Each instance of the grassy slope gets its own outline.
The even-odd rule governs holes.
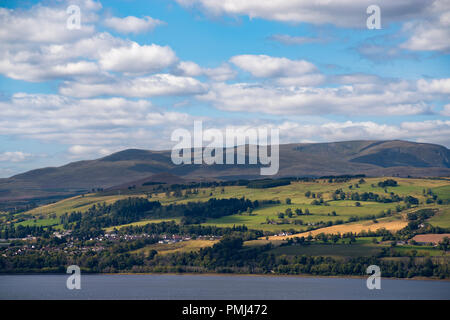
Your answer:
[[[303,210],[308,208],[312,214],[308,216],[295,216],[288,221],[301,220],[306,224],[326,221],[346,220],[352,216],[364,217],[368,215],[377,214],[384,210],[396,208],[397,203],[389,203],[361,202],[362,207],[356,207],[354,201],[330,201],[330,206],[315,206],[310,204],[313,199],[304,197],[304,193],[308,190],[315,192],[322,192],[325,200],[330,200],[332,192],[340,187],[345,191],[350,191],[349,186],[358,182],[357,179],[344,183],[310,182],[295,182],[290,185],[267,189],[251,189],[239,186],[225,187],[225,192],[221,192],[222,187],[201,189],[198,195],[191,195],[188,199],[171,197],[167,198],[163,192],[154,196],[151,200],[160,200],[162,204],[177,203],[185,203],[191,201],[207,201],[210,197],[223,198],[240,197],[244,196],[252,200],[262,200],[266,199],[281,200],[282,204],[263,207],[256,209],[251,216],[245,214],[239,215],[237,214],[207,221],[205,225],[229,226],[246,224],[249,228],[278,232],[284,230],[293,229],[300,232],[305,230],[307,226],[291,224],[282,224],[276,225],[266,224],[266,219],[279,220],[277,216],[278,212],[284,212],[288,207],[294,211],[297,207]],[[27,213],[35,217],[43,216],[47,218],[51,214],[61,215],[65,212],[78,211],[84,212],[95,203],[110,203],[128,197],[129,195],[102,196],[98,194],[88,194],[83,197],[79,196],[67,199],[28,211]],[[450,185],[449,180],[411,179],[393,178],[399,182],[399,187],[386,188],[388,192],[394,192],[400,195],[412,195],[424,201],[422,190],[430,188],[438,194],[440,198],[449,197]],[[431,224],[450,227],[450,206],[437,206],[443,210],[430,220]],[[367,178],[365,183],[352,191],[363,192],[373,192],[381,195],[386,193],[382,188],[370,186],[387,178]],[[286,198],[290,198],[292,202],[289,206],[285,204]],[[139,224],[160,220],[160,219],[134,223]],[[332,211],[336,211],[337,216],[328,216]],[[34,224],[33,219],[21,223]],[[146,196],[142,194],[136,194],[132,196]],[[44,223],[44,221],[36,220],[36,223]],[[364,220],[362,223],[371,223]],[[346,226],[351,228],[354,224]]]
[[[217,243],[217,240],[189,240],[175,243],[167,244],[159,244],[159,243],[146,246],[145,247],[131,252],[134,253],[143,253],[147,256],[151,250],[156,250],[158,253],[163,255],[166,254],[178,252],[188,252],[197,251],[202,248],[209,247]]]

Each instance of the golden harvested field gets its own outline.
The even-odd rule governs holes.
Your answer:
[[[202,248],[213,246],[219,240],[190,240],[188,241],[183,241],[175,243],[165,244],[159,244],[159,243],[146,246],[145,247],[131,252],[134,253],[143,253],[147,255],[151,250],[156,250],[158,253],[163,255],[166,254],[178,252],[188,252],[197,251]]]
[[[373,221],[367,221],[348,224],[337,225],[301,233],[295,234],[288,236],[273,236],[269,237],[269,240],[279,240],[297,237],[306,237],[310,234],[314,236],[321,233],[330,234],[342,234],[350,232],[358,233],[364,230],[367,231],[375,231],[383,228],[390,231],[397,231],[407,226],[407,222],[403,220],[392,220],[392,217],[389,221],[380,219],[378,223],[374,223]]]
[[[419,243],[434,243],[436,244],[443,240],[445,237],[449,237],[450,239],[450,234],[446,233],[448,234],[425,234],[417,235],[411,239]]]

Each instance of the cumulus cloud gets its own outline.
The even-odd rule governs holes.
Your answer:
[[[76,145],[72,145],[68,150],[70,154],[75,156],[77,157],[81,156],[96,155],[100,155],[105,156],[111,153],[111,149],[104,148],[96,146]]]
[[[277,1],[269,0],[249,0],[245,1],[237,0],[175,0],[181,5],[185,7],[197,7],[211,15],[229,15],[236,16],[245,15],[251,18],[259,18],[284,22],[309,23],[320,25],[325,24],[332,24],[339,27],[345,27],[366,28],[366,20],[368,16],[366,12],[367,7],[374,4],[372,0],[362,0],[358,1],[350,0],[335,1],[321,0],[281,0]],[[376,4],[382,8],[382,18],[383,23],[403,21],[407,19],[420,17],[426,10],[430,3],[422,0],[400,0],[396,1],[386,0],[379,0]],[[431,2],[438,2],[441,0],[435,0]]]
[[[317,25],[324,25],[331,24],[338,27],[366,29],[366,21],[368,17],[366,10],[369,6],[374,4],[372,0],[362,0],[358,1],[350,0],[335,1],[321,0],[281,0],[277,1],[267,0],[175,0],[181,5],[188,8],[196,7],[211,15],[247,16],[251,19],[258,18],[290,23],[309,23]],[[406,49],[421,51],[441,51],[448,52],[450,48],[450,2],[446,0],[433,0],[429,1],[417,0],[380,0],[375,3],[381,8],[381,16],[383,29],[393,22],[406,23],[403,27],[404,33],[409,39],[401,46]],[[274,35],[273,40],[288,44],[303,44],[317,41],[306,37],[292,37],[284,35]],[[389,53],[393,55],[399,55],[398,51]]]
[[[434,120],[429,120],[418,122],[402,122],[399,124],[380,124],[372,121],[356,122],[352,121],[338,122],[326,122],[318,124],[306,124],[289,121],[279,124],[280,136],[284,138],[284,142],[299,142],[299,136],[304,140],[319,142],[358,140],[381,140],[404,139],[420,142],[437,143],[450,147],[450,121]]]
[[[83,23],[81,29],[74,31],[66,28],[68,16],[66,12],[67,6],[62,5],[55,7],[50,7],[38,4],[27,10],[17,10],[0,8],[0,40],[2,43],[15,42],[19,39],[23,43],[49,44],[50,43],[63,43],[86,37],[91,35],[96,31],[93,22],[99,20],[95,12],[99,7],[92,6],[93,2],[77,2],[83,12]]]
[[[198,94],[206,92],[207,86],[195,78],[189,77],[177,76],[169,74],[155,74],[150,76],[127,79],[123,78],[103,83],[65,82],[60,89],[60,93],[64,95],[81,98],[85,98],[105,95],[112,96],[137,97],[143,98],[146,97],[187,95]]]
[[[62,77],[62,78],[82,76],[98,73],[98,68],[95,62],[89,61],[85,57],[75,56],[67,51],[68,47],[73,47],[73,44],[87,38],[93,37],[95,33],[95,28],[94,24],[98,19],[96,11],[101,7],[96,1],[76,1],[72,3],[80,6],[83,13],[83,22],[80,30],[70,30],[65,26],[68,18],[64,4],[54,7],[48,7],[38,4],[27,10],[16,10],[0,8],[0,55],[0,72],[11,78],[29,81],[40,81]]]
[[[0,162],[21,162],[26,160],[30,158],[31,156],[31,154],[26,153],[19,151],[9,151],[1,153],[0,154]]]
[[[109,72],[120,72],[128,74],[137,74],[158,72],[176,63],[177,59],[176,55],[170,47],[153,44],[149,45],[141,45],[132,41],[112,36],[106,32],[97,32],[95,26],[98,21],[97,10],[101,7],[99,3],[87,0],[69,2],[81,6],[81,30],[69,30],[66,26],[67,15],[66,8],[69,3],[62,3],[57,6],[51,7],[38,4],[28,9],[18,10],[0,8],[0,65],[0,73],[14,79],[30,81],[43,81],[57,79],[71,79],[107,77]],[[136,30],[147,27],[151,24],[158,22],[145,18],[144,25],[137,23]],[[128,16],[123,22],[124,29],[130,27],[134,20]]]
[[[420,79],[417,81],[417,85],[420,91],[427,93],[434,93],[450,95],[450,78],[445,78],[443,79],[436,79],[428,80]]]
[[[272,78],[277,83],[282,86],[313,86],[318,85],[324,82],[325,78],[326,77],[319,73],[315,65],[305,60],[293,60],[282,57],[275,57],[264,55],[239,55],[231,58],[230,61],[241,69],[251,73],[254,77],[261,78]]]
[[[86,154],[105,154],[117,150],[133,146],[150,147],[168,147],[170,143],[170,132],[175,128],[193,123],[193,118],[185,113],[159,110],[146,100],[128,100],[123,98],[95,99],[75,99],[57,95],[16,93],[10,100],[0,102],[0,134],[21,138],[69,145],[69,153],[74,157]],[[20,159],[20,154],[10,154],[15,159]]]
[[[409,50],[420,51],[437,51],[450,52],[450,1],[446,0],[436,0],[431,3],[423,19],[406,23],[403,27],[403,33],[410,35],[409,39],[400,46]]]
[[[165,24],[165,23],[157,19],[152,18],[148,16],[142,18],[138,18],[134,16],[128,16],[124,18],[115,17],[111,17],[104,20],[104,24],[108,27],[120,33],[125,33],[123,34],[132,33],[136,34],[151,31],[156,27]]]
[[[171,48],[167,46],[160,46],[155,44],[142,46],[135,42],[131,42],[128,46],[112,48],[108,51],[100,53],[99,63],[103,69],[112,71],[128,73],[129,74],[149,73],[161,71],[165,68],[170,66],[177,61],[177,57]]]
[[[304,75],[306,73],[316,71],[316,67],[310,62],[303,60],[292,60],[285,58],[273,57],[265,55],[239,55],[231,58],[230,61],[241,69],[249,72],[256,77],[284,77]]]
[[[447,104],[443,106],[443,110],[439,113],[444,116],[450,117],[450,104]]]
[[[211,90],[203,95],[199,95],[198,99],[211,102],[217,107],[223,110],[246,112],[254,112],[281,115],[285,114],[318,115],[340,114],[345,115],[376,115],[380,116],[411,115],[428,113],[432,110],[423,100],[432,100],[433,96],[418,92],[414,84],[402,81],[384,84],[385,85],[359,84],[320,88],[314,87],[288,87],[265,85],[258,85],[245,83],[227,84],[221,83],[213,85]]]
[[[229,64],[225,63],[215,68],[207,68],[201,67],[197,64],[193,62],[189,61],[182,61],[174,68],[174,72],[179,75],[191,77],[205,76],[209,78],[214,81],[226,81],[232,79],[236,76],[236,72],[231,68]]]

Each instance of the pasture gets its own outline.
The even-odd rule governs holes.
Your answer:
[[[230,186],[198,189],[198,193],[180,197],[167,196],[165,192],[153,193],[150,200],[154,201],[158,200],[164,205],[178,203],[205,201],[211,198],[239,198],[243,196],[251,200],[279,200],[280,204],[260,206],[251,213],[241,213],[208,220],[203,225],[215,225],[221,227],[231,227],[235,225],[245,225],[249,228],[267,231],[275,234],[284,231],[293,230],[300,233],[321,222],[335,222],[341,220],[342,224],[320,229],[320,232],[357,232],[363,230],[375,230],[379,228],[384,228],[394,231],[402,228],[407,224],[400,214],[395,213],[396,206],[404,203],[385,203],[369,201],[359,201],[360,206],[354,201],[347,200],[339,201],[333,201],[332,196],[335,190],[340,189],[347,193],[352,192],[370,192],[385,196],[392,192],[400,196],[413,196],[419,199],[419,207],[439,207],[439,212],[428,221],[434,226],[450,227],[450,205],[424,204],[427,198],[424,194],[429,188],[441,199],[450,199],[450,181],[443,179],[422,179],[392,178],[398,182],[398,186],[383,188],[378,186],[379,182],[388,179],[388,176],[378,178],[365,178],[365,183],[359,183],[359,179],[353,179],[346,182],[330,183],[326,180],[317,180],[313,182],[300,182],[295,181],[288,185],[264,189],[251,189],[244,186]],[[135,193],[118,195],[87,194],[66,199],[33,209],[24,214],[32,218],[20,224],[34,225],[54,224],[49,219],[56,218],[66,212],[78,211],[84,212],[94,204],[105,203],[110,204],[120,199],[124,199],[131,196],[136,197],[147,197],[140,190]],[[311,204],[314,198],[305,196],[307,191],[320,195],[327,204],[323,205],[315,205]],[[378,223],[374,223],[370,217],[388,211],[395,212],[393,217],[378,219]],[[130,225],[137,225],[168,220],[158,218],[135,222]],[[301,209],[304,213],[307,208],[311,214],[307,215],[295,215],[295,209]],[[351,217],[357,217],[361,221],[347,223]],[[294,214],[289,218],[286,213],[286,209],[290,209]],[[284,218],[280,218],[279,213],[285,213]],[[285,203],[290,198],[290,204]],[[45,218],[40,222],[39,217]]]

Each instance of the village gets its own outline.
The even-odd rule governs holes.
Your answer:
[[[42,244],[38,237],[29,235],[24,238],[20,238],[0,239],[0,253],[4,257],[19,255],[31,252],[62,252],[74,255],[89,252],[99,252],[116,244],[120,244],[136,242],[140,240],[148,240],[143,243],[172,244],[185,241],[189,241],[194,239],[201,240],[220,240],[222,236],[207,235],[199,236],[195,236],[171,234],[162,234],[164,235],[141,233],[143,234],[121,234],[113,232],[108,232],[99,236],[90,238],[86,240],[82,240],[72,236],[71,230],[66,230],[62,232],[57,231],[53,233],[47,244]]]

